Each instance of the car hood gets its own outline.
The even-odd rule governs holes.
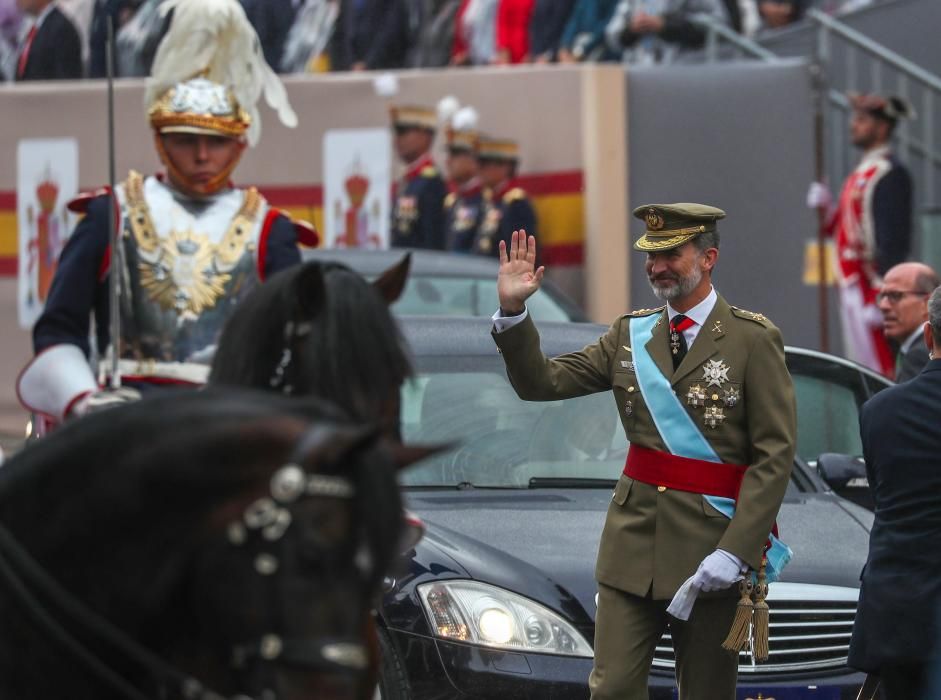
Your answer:
[[[588,615],[594,617],[596,585],[594,567],[604,520],[611,497],[610,489],[551,489],[533,491],[517,490],[407,491],[407,505],[425,521],[428,530],[420,548],[434,549],[459,565],[470,578],[507,588],[554,607],[574,598]],[[795,553],[781,580],[795,582],[857,587],[859,573],[866,557],[871,514],[829,494],[812,494],[784,502],[778,519],[781,537]]]

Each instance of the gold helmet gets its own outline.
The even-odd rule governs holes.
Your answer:
[[[259,140],[261,127],[257,104],[263,93],[267,102],[277,113],[281,122],[290,127],[296,126],[297,118],[288,101],[286,91],[279,78],[264,60],[259,39],[238,0],[166,0],[159,9],[163,18],[173,11],[171,23],[157,50],[145,93],[148,120],[157,134],[184,133],[220,135],[254,145]],[[237,157],[225,172],[208,184],[194,185],[193,190],[210,193],[223,186],[237,163]],[[156,139],[161,158],[174,177],[181,177],[164,150],[162,139]]]

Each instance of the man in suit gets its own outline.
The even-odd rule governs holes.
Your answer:
[[[941,319],[941,289],[935,289],[928,302],[928,321],[922,327],[930,361],[914,379],[883,391],[864,404],[859,418],[866,469],[875,504],[875,519],[871,530],[869,555],[861,577],[861,590],[849,655],[849,666],[880,675],[887,700],[903,700],[928,697],[924,693],[930,659],[938,657],[939,628],[937,614],[941,606],[941,424],[937,419],[941,393]]]
[[[789,480],[795,448],[797,410],[779,331],[765,316],[729,305],[712,287],[711,276],[719,256],[717,222],[725,214],[717,208],[696,204],[640,206],[633,214],[646,222],[646,231],[633,246],[647,255],[646,270],[653,291],[667,305],[619,317],[597,342],[579,351],[548,360],[540,351],[538,333],[526,310],[524,301],[538,289],[545,269],[535,267],[535,239],[514,231],[509,247],[500,243],[499,306],[492,333],[505,361],[510,379],[521,399],[552,401],[610,389],[631,447],[607,514],[596,566],[599,591],[596,624],[594,668],[589,679],[593,700],[647,700],[649,668],[659,639],[669,624],[677,655],[676,671],[681,700],[732,700],[735,696],[738,656],[722,648],[736,613],[736,582],[748,571],[771,565],[774,547],[765,554],[765,547]],[[667,605],[687,579],[702,592],[686,622],[668,618]]]
[[[928,350],[923,340],[923,326],[928,319],[927,298],[941,282],[936,272],[929,266],[922,263],[910,262],[898,264],[887,271],[883,279],[883,285],[876,298],[878,307],[883,317],[883,331],[886,338],[897,348],[895,374],[896,383],[906,381],[918,375],[928,361]]]
[[[471,252],[491,257],[499,257],[498,245],[501,240],[508,246],[513,231],[524,230],[531,236],[538,236],[535,210],[525,190],[518,186],[516,179],[519,166],[520,154],[518,142],[508,139],[485,136],[480,139],[478,148],[479,172],[485,188],[483,216]]]
[[[83,71],[81,41],[77,30],[70,20],[58,9],[52,0],[17,0],[17,4],[21,11],[35,19],[20,49],[17,64],[16,81],[37,80],[57,80],[82,78]]]
[[[447,187],[431,155],[437,122],[437,116],[435,110],[419,106],[397,106],[390,109],[396,152],[406,169],[395,185],[395,195],[392,215],[391,238],[392,246],[442,250],[445,246],[445,212],[444,205],[447,194]]]

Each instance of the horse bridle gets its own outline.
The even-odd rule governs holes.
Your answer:
[[[66,617],[146,671],[160,689],[159,698],[179,697],[185,700],[227,700],[224,696],[209,689],[146,648],[115,625],[91,609],[58,583],[26,550],[9,530],[0,523],[0,578],[21,606],[46,633],[79,661],[103,683],[130,700],[152,700],[124,678],[65,628],[35,593],[41,594]],[[263,541],[273,544],[283,537],[291,523],[290,506],[305,497],[352,499],[356,493],[352,481],[342,476],[307,473],[300,465],[309,450],[324,442],[330,431],[325,426],[314,426],[302,436],[289,461],[271,476],[269,497],[258,499],[247,508],[241,519],[230,524],[227,529],[228,542],[239,547],[251,531],[259,532]],[[369,653],[360,641],[345,638],[285,639],[271,632],[255,642],[236,646],[233,650],[233,666],[239,666],[255,659],[267,664],[288,664],[315,670],[352,674],[361,673],[369,667]],[[270,576],[277,571],[277,562],[269,552],[261,551],[255,557],[254,568],[261,576]],[[228,700],[274,700],[271,692],[265,692],[263,699],[240,694]]]

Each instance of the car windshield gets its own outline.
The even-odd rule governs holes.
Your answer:
[[[407,443],[460,443],[455,449],[425,461],[406,472],[402,483],[407,486],[451,486],[470,484],[479,487],[529,487],[532,479],[581,478],[615,481],[622,471],[628,445],[609,394],[605,392],[566,401],[532,402],[519,400],[504,375],[495,372],[474,371],[470,372],[445,372],[419,375],[403,388],[402,420],[403,436]]]
[[[472,486],[478,488],[588,487],[611,488],[622,472],[629,444],[608,391],[563,401],[536,402],[520,400],[507,379],[502,362],[496,358],[471,358],[458,356],[418,358],[419,373],[403,386],[401,416],[404,442],[414,444],[449,444],[455,446],[404,471],[402,486],[449,488]],[[788,497],[813,488],[796,466],[788,491]]]
[[[423,275],[410,277],[402,295],[392,308],[397,315],[442,315],[470,317],[490,317],[499,307],[495,277],[486,279],[465,277]],[[536,321],[571,321],[567,312],[544,291],[540,290],[527,300],[527,307]]]

